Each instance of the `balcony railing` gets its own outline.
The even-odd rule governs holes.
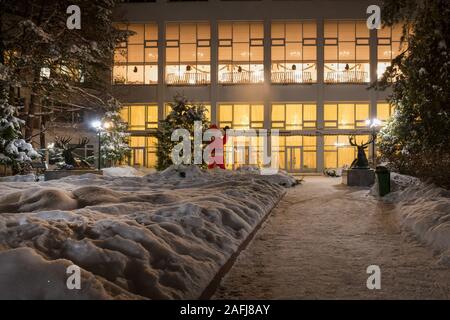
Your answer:
[[[325,82],[328,83],[364,83],[369,82],[368,77],[368,72],[362,71],[332,71],[330,72],[326,72]]]
[[[259,71],[253,72],[254,71],[247,72],[249,71],[243,71],[241,72],[227,72],[221,73],[219,80],[220,83],[227,83],[231,84],[242,83],[260,83],[264,81],[264,79],[263,72]]]
[[[298,71],[300,72],[295,71],[297,72],[272,72],[271,77],[271,82],[274,83],[312,83],[313,81],[311,72],[306,72]]]
[[[210,74],[204,73],[187,73],[181,74],[169,73],[166,77],[166,83],[172,85],[194,85],[209,84],[210,82]]]

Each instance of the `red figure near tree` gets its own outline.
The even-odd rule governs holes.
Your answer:
[[[225,169],[225,145],[227,141],[227,137],[226,130],[230,128],[228,126],[224,128],[225,133],[224,133],[223,137],[217,139],[214,137],[211,138],[211,142],[209,145],[211,146],[212,150],[210,156],[208,160],[208,169],[212,169],[216,167],[218,167],[222,169]],[[210,129],[221,130],[214,124],[210,125]]]

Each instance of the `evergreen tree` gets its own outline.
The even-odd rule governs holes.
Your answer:
[[[157,146],[157,155],[158,159],[157,166],[157,170],[163,170],[172,165],[171,153],[175,145],[179,143],[171,141],[171,136],[174,130],[179,129],[185,129],[189,131],[192,138],[194,134],[194,121],[202,121],[202,130],[204,131],[208,128],[209,124],[206,118],[206,109],[204,105],[200,104],[195,104],[189,103],[185,97],[181,95],[176,95],[174,98],[174,102],[170,104],[171,111],[167,116],[165,120],[161,121],[160,126],[157,132],[158,145]],[[194,147],[192,143],[191,155],[194,156]],[[194,162],[192,158],[190,162]]]
[[[396,23],[401,23],[405,26],[403,36],[406,47],[405,51],[394,59],[391,66],[384,75],[383,79],[376,84],[377,89],[393,88],[390,103],[395,106],[396,112],[394,117],[380,133],[379,146],[383,158],[389,161],[392,166],[401,172],[431,179],[441,185],[450,187],[450,31],[450,2],[446,0],[410,0],[406,1],[390,0],[383,0],[382,18],[385,25],[390,26]]]
[[[103,162],[109,162],[113,165],[119,163],[129,156],[131,150],[128,144],[129,135],[127,132],[127,125],[123,121],[120,115],[121,104],[116,99],[112,98],[108,103],[109,108],[102,119],[105,129],[101,136],[101,153]]]
[[[0,164],[12,167],[14,174],[23,172],[26,168],[28,163],[33,159],[38,157],[37,153],[33,148],[31,144],[25,142],[22,138],[21,128],[25,122],[16,117],[17,112],[16,108],[9,103],[8,99],[9,99],[7,90],[4,88],[0,88]]]
[[[112,12],[115,6],[116,0],[51,0],[34,1],[22,0],[0,0],[0,78],[3,69],[2,65],[7,66],[11,76],[10,87],[19,87],[29,94],[24,109],[23,117],[25,121],[24,137],[29,142],[33,136],[33,124],[39,123],[42,149],[46,147],[44,132],[55,112],[77,112],[105,108],[107,99],[104,94],[110,87],[107,75],[111,68],[111,58],[116,44],[125,40],[129,33],[115,29],[112,23]],[[81,11],[81,29],[70,30],[67,26],[67,8],[72,5],[78,5]]]

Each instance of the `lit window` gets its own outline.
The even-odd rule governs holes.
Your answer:
[[[157,105],[132,105],[123,107],[121,111],[121,116],[124,122],[128,123],[128,130],[133,131],[143,131],[158,128],[158,109]]]
[[[325,128],[343,129],[347,129],[366,128],[367,126],[366,122],[369,118],[369,104],[341,103],[343,104],[324,104],[324,124]]]
[[[316,128],[316,104],[272,104],[272,128],[284,129],[289,130],[299,130],[303,129]]]
[[[311,83],[317,81],[317,77],[316,52],[317,48],[316,31],[316,22],[273,22],[271,29],[271,57],[272,61],[271,72],[271,79],[272,83]]]
[[[394,107],[387,103],[381,103],[377,104],[377,119],[379,119],[382,123],[382,125],[385,125],[388,120],[393,116],[394,111]]]
[[[357,148],[350,145],[349,141],[349,137],[345,135],[325,135],[324,138],[324,164],[325,168],[340,168],[344,166],[350,166],[354,160],[357,156]],[[359,144],[369,141],[369,136],[361,135],[356,135],[356,142]],[[366,148],[366,154],[368,157],[368,152]]]
[[[129,165],[139,167],[143,167],[152,168],[156,166],[157,162],[157,157],[156,153],[157,145],[157,138],[153,136],[131,136],[129,140],[129,145],[131,149],[130,156],[128,160]]]
[[[166,83],[174,85],[189,85],[206,84],[210,83],[210,27],[209,23],[168,23],[166,27]]]
[[[241,129],[243,130],[253,128],[263,128],[264,122],[264,105],[260,104],[223,104],[219,106],[219,125],[222,129],[223,127],[228,126],[233,129],[239,130]]]
[[[327,83],[367,83],[370,81],[369,46],[369,32],[365,21],[326,21],[324,29],[325,35],[325,49],[324,47],[325,60],[324,81]]]
[[[157,64],[158,58],[158,33],[156,24],[118,24],[114,26],[121,30],[127,30],[135,33],[129,36],[127,41],[119,44],[116,48],[114,56],[113,79],[114,84],[156,84],[158,80],[158,68]]]
[[[263,42],[264,38],[263,25],[261,22],[221,22],[218,27],[219,29],[219,64],[218,79],[219,83],[226,83],[230,84],[243,83],[260,83],[264,82],[264,53]]]
[[[378,41],[377,50],[378,59],[377,70],[377,76],[379,80],[382,77],[387,68],[391,65],[391,61],[403,51],[404,47],[401,42],[402,32],[402,25],[397,25],[393,27],[384,27],[377,31],[377,43]]]

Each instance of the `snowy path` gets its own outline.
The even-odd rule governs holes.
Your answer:
[[[431,249],[420,244],[399,229],[395,209],[389,205],[378,202],[367,194],[367,190],[340,186],[340,179],[317,177],[308,177],[303,185],[290,189],[248,248],[243,252],[220,286],[213,299],[332,299],[336,298],[353,299],[389,298],[394,299],[450,299],[450,269],[439,265]],[[381,290],[367,290],[366,285],[366,267],[373,264],[381,267]]]

